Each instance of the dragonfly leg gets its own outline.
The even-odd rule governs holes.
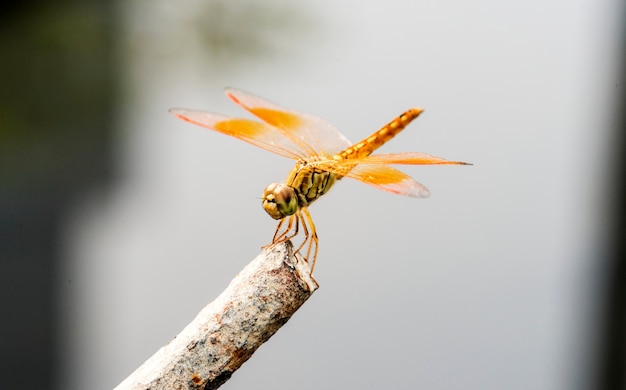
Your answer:
[[[304,240],[297,248],[294,253],[298,253],[306,247],[306,252],[305,259],[311,266],[311,273],[313,272],[318,254],[318,238],[312,218],[306,207],[302,207],[294,214],[286,218],[281,219],[276,229],[272,242],[272,244],[276,244],[288,241],[297,235],[301,224],[304,235]],[[286,224],[284,230],[281,228]],[[313,256],[311,261],[311,254]]]
[[[297,235],[299,230],[299,216],[296,214],[289,216],[288,220],[287,225],[284,231],[280,232],[282,226],[287,218],[281,219],[276,229],[272,242],[274,244],[285,242],[289,240]],[[294,230],[293,234],[289,235],[289,232],[293,229]],[[293,223],[295,219],[295,224]]]
[[[316,229],[311,216],[307,208],[303,208],[303,213],[306,218],[306,222],[303,220],[303,226],[308,222],[311,231],[311,235],[309,243],[307,250],[307,261],[309,261],[311,253],[313,246],[315,247],[313,254],[313,259],[311,263],[311,275],[315,267],[317,257],[318,253],[318,237],[316,231]]]
[[[272,243],[276,243],[285,233],[284,232],[280,235],[278,234],[282,225],[283,225],[286,219],[284,218],[280,220],[275,232],[274,237],[273,235]]]
[[[306,245],[307,251],[305,257],[306,261],[311,265],[311,274],[315,266],[318,250],[318,238],[316,232],[315,226],[307,208],[301,208],[303,215],[299,215],[299,218],[302,218],[302,224],[305,236],[304,240],[297,249],[296,253],[300,252]],[[311,253],[313,250],[313,258],[311,262]],[[298,214],[301,212],[299,210]]]
[[[307,227],[306,219],[302,219],[302,225],[304,233],[304,239],[297,249],[296,249],[295,253],[298,253],[305,245],[309,239],[309,231]],[[299,218],[303,218],[300,215],[300,211],[299,209],[297,213],[299,217]],[[306,257],[307,262],[308,261],[308,257]]]

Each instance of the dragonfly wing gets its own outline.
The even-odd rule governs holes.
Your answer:
[[[234,118],[230,118],[204,111],[180,108],[173,108],[168,111],[178,118],[196,125],[222,133],[239,139],[277,154],[296,160],[307,157],[307,155],[278,129],[265,123],[247,119]]]
[[[274,126],[309,156],[330,157],[338,153],[351,145],[350,141],[333,126],[322,119],[312,116],[293,112],[250,93],[228,87],[225,92],[230,99],[270,125]]]
[[[319,168],[344,176],[352,178],[385,191],[397,194],[414,197],[429,197],[429,190],[423,185],[404,173],[388,165],[366,164],[360,164],[350,168],[345,165],[334,165],[330,164]]]
[[[346,160],[342,160],[340,164],[350,165],[357,164],[377,164],[375,165],[390,164],[417,165],[473,165],[469,163],[448,160],[443,158],[420,152],[403,152],[405,153],[383,154],[370,155],[362,158]]]
[[[338,160],[331,159],[314,164],[317,168],[331,172],[338,175],[352,178],[373,186],[382,190],[398,194],[415,197],[427,197],[429,193],[428,189],[423,185],[404,173],[388,165],[391,164],[420,165],[430,165],[453,164],[472,165],[468,163],[452,161],[443,158],[419,152],[406,152],[404,153],[371,155],[359,158]]]

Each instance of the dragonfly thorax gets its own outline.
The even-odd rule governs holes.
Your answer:
[[[287,216],[292,215],[298,210],[298,197],[294,189],[288,185],[277,183],[272,183],[265,188],[262,199],[263,201],[263,207],[268,214],[273,218],[277,220],[281,219]]]
[[[263,201],[263,207],[271,217],[278,220],[294,214],[302,207],[307,207],[314,201],[326,193],[332,186],[339,177],[335,174],[321,169],[315,166],[315,164],[307,161],[299,161],[289,175],[285,183],[272,183],[265,188],[262,199]]]

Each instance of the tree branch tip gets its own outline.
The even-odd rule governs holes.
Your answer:
[[[295,252],[292,243],[287,242],[266,246],[256,258],[240,271],[220,295],[199,312],[195,319],[172,340],[158,351],[118,386],[115,390],[136,390],[182,388],[192,388],[215,389],[228,380],[233,373],[265,342],[279,329],[312,294],[319,286],[311,275],[310,265],[302,256]]]

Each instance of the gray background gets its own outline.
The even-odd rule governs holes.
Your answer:
[[[176,120],[166,112],[171,106],[198,108],[235,116],[247,115],[222,95],[223,86],[240,87],[294,110],[319,116],[336,125],[352,142],[361,139],[409,107],[422,106],[426,112],[382,152],[421,151],[476,164],[471,167],[410,167],[402,169],[431,189],[430,199],[412,199],[388,194],[345,179],[311,208],[321,241],[315,277],[322,286],[309,302],[233,376],[223,389],[256,388],[291,389],[350,388],[461,389],[570,389],[586,387],[593,378],[597,291],[602,275],[607,183],[614,98],[623,86],[616,83],[621,11],[620,1],[403,1],[365,2],[337,0],[312,2],[150,1],[118,2],[118,24],[113,38],[120,93],[112,116],[116,130],[113,165],[117,179],[111,186],[83,191],[64,218],[62,251],[64,262],[57,279],[60,294],[58,331],[63,338],[57,384],[63,389],[112,388],[176,334],[270,241],[276,224],[261,209],[259,197],[266,184],[285,179],[293,162],[238,141]]]

